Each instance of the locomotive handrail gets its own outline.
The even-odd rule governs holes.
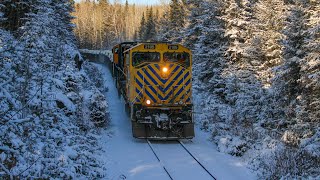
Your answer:
[[[143,89],[141,89],[134,99],[131,103],[132,104],[134,104],[135,103],[138,96],[142,93],[144,89],[144,84],[142,88]]]
[[[127,76],[122,69],[121,71],[121,68],[117,67],[116,67],[121,73],[122,71],[122,73],[126,78]]]
[[[132,104],[136,102],[137,97],[142,93],[140,92],[144,92],[145,90],[145,81],[144,74],[146,73],[143,73],[143,80],[142,84],[143,82],[142,88],[132,102],[131,101]],[[144,67],[143,70],[144,71],[145,71]]]

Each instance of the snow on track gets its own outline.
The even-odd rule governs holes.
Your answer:
[[[181,146],[177,141],[165,141],[167,142],[152,141],[152,144],[162,163],[160,163],[150,148],[146,140],[137,140],[132,137],[131,127],[131,123],[125,112],[123,100],[119,99],[111,74],[107,66],[96,64],[103,72],[105,80],[108,84],[109,90],[106,95],[109,103],[109,109],[111,117],[111,123],[109,128],[104,132],[101,140],[106,154],[104,160],[107,167],[107,179],[125,179],[142,180],[146,179],[161,180],[170,179],[163,167],[166,168],[174,180],[213,179],[209,174],[202,169],[199,165]],[[208,134],[196,128],[196,136],[192,141],[186,140],[182,141],[185,146],[218,180],[239,180],[243,179],[248,180],[257,178],[253,173],[249,171],[239,159],[223,153],[217,152],[216,147],[212,142],[208,141]]]
[[[164,165],[174,180],[196,179],[207,180],[212,180],[213,178],[190,156],[186,150],[182,148],[178,141],[161,142],[157,141],[159,142],[152,141],[152,144],[156,152]]]
[[[192,154],[196,155],[196,158],[214,175],[216,179],[221,180],[249,180],[258,179],[257,175],[247,169],[245,163],[240,161],[240,159],[224,153],[218,152],[216,149],[218,148],[211,142],[207,140],[210,138],[209,134],[204,132],[198,128],[195,128],[196,134],[195,139],[191,140],[182,140],[182,141],[186,147]]]

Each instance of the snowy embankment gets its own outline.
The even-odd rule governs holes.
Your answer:
[[[108,130],[102,133],[102,137],[100,143],[106,153],[103,160],[106,165],[108,177],[112,179],[169,179],[163,168],[164,165],[172,175],[174,179],[211,179],[211,177],[203,175],[199,170],[193,168],[196,162],[185,153],[181,154],[182,150],[178,143],[170,142],[153,142],[153,146],[159,155],[162,162],[160,164],[145,140],[137,140],[132,137],[130,120],[125,113],[123,100],[119,98],[110,73],[108,67],[99,64],[95,65],[102,71],[105,83],[108,83],[109,90],[106,95],[109,102],[109,108],[111,120]],[[255,174],[249,171],[244,163],[237,158],[218,152],[216,146],[209,141],[210,135],[196,128],[196,137],[191,141],[183,141],[187,147],[209,170],[217,179],[256,179]]]
[[[106,175],[98,156],[102,151],[98,145],[99,129],[95,127],[95,123],[101,125],[109,116],[106,114],[107,104],[103,95],[104,89],[99,83],[99,72],[89,63],[84,63],[83,67],[84,71],[79,72],[70,68],[55,73],[53,77],[49,78],[49,83],[45,82],[43,91],[47,96],[35,96],[29,101],[33,108],[27,111],[28,115],[23,119],[13,116],[20,112],[16,110],[11,110],[5,106],[7,100],[17,102],[20,107],[19,96],[15,96],[13,88],[16,84],[11,83],[1,86],[0,95],[0,157],[0,179],[19,179],[56,178],[61,179],[96,178]],[[2,73],[12,72],[13,64],[7,63],[7,69],[1,69]],[[89,78],[91,72],[98,76],[96,79]],[[38,94],[35,90],[31,94]],[[7,90],[13,90],[9,92],[4,94]],[[2,113],[4,109],[6,114]]]

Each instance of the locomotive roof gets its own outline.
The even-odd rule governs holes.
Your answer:
[[[125,51],[123,52],[125,53],[132,50],[133,49],[140,46],[144,44],[160,44],[175,45],[179,45],[185,48],[186,48],[186,47],[180,44],[174,44],[170,42],[137,42],[139,43],[131,47]]]

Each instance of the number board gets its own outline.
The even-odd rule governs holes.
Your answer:
[[[145,46],[144,44],[144,49],[155,49],[155,45],[153,44],[146,44]]]
[[[179,46],[178,48],[178,45],[169,45],[168,48],[170,50],[178,50]]]

